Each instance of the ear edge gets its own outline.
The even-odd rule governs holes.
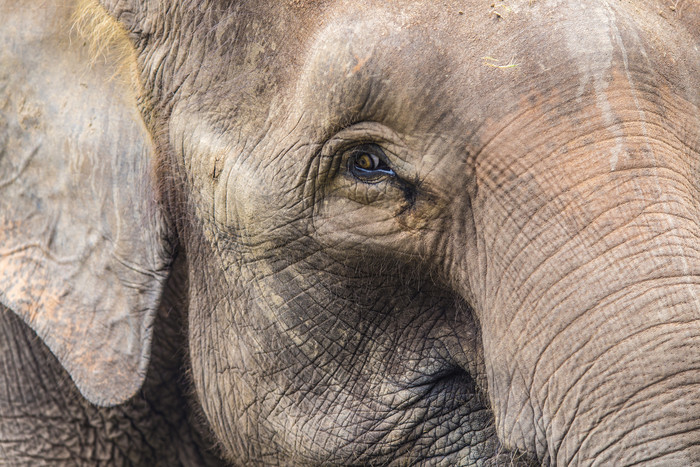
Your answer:
[[[157,190],[153,180],[153,144],[136,108],[135,93],[122,79],[115,79],[118,69],[101,61],[95,62],[80,41],[71,41],[69,27],[54,27],[60,21],[67,26],[71,17],[68,5],[58,2],[39,11],[48,19],[32,17],[37,11],[17,9],[15,18],[33,27],[32,35],[16,34],[19,28],[0,31],[0,36],[10,46],[0,52],[0,61],[14,70],[0,96],[0,182],[0,301],[30,325],[67,370],[83,395],[96,405],[116,405],[132,397],[142,385],[148,369],[152,328],[172,255],[167,219],[157,203]]]

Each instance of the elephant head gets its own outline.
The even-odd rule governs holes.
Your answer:
[[[408,464],[497,463],[689,465],[700,461],[700,46],[700,9],[695,2],[626,2],[555,0],[478,2],[226,1],[191,2],[107,0],[82,6],[83,40],[70,41],[71,12],[39,24],[14,10],[18,19],[3,60],[21,71],[3,71],[0,172],[0,301],[30,325],[64,366],[85,398],[97,405],[118,405],[138,392],[149,364],[151,329],[167,276],[176,274],[186,316],[189,371],[198,403],[226,459],[237,464]]]

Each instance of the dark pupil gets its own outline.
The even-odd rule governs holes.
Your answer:
[[[371,156],[365,153],[361,154],[357,158],[356,162],[358,167],[365,170],[369,170],[373,168],[373,161]]]

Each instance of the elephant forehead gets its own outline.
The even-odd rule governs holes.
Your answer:
[[[407,8],[393,4],[383,4],[373,8],[365,7],[356,15],[332,15],[313,36],[294,92],[295,108],[306,109],[313,105],[316,120],[332,127],[342,127],[345,123],[363,119],[380,121],[406,133],[412,133],[420,122],[438,117],[443,113],[444,93],[450,88],[453,93],[472,94],[476,81],[472,78],[476,69],[464,73],[471,63],[477,63],[478,51],[473,37],[463,37],[461,41],[446,37],[446,33],[454,19],[449,13],[459,14],[457,8],[450,8],[448,14],[437,7],[432,19],[426,19],[426,11],[433,7]],[[462,48],[461,53],[455,56],[453,48]]]
[[[651,0],[630,6],[595,0],[584,2],[569,0],[553,1],[506,0],[495,2],[293,2],[269,12],[271,18],[253,32],[247,45],[229,50],[236,58],[228,68],[212,63],[205,67],[198,66],[196,90],[197,106],[215,113],[220,126],[230,129],[241,125],[269,133],[269,126],[287,135],[299,130],[315,141],[326,139],[338,129],[361,120],[379,121],[403,133],[440,130],[467,136],[488,122],[499,122],[511,113],[531,106],[526,97],[556,93],[562,99],[597,99],[597,105],[612,118],[606,95],[615,76],[628,81],[654,69],[673,79],[684,39],[676,27],[660,17]],[[222,21],[215,29],[221,37],[236,37],[234,26]],[[214,60],[220,55],[211,53],[206,60]],[[231,116],[224,122],[221,115]]]
[[[561,98],[593,99],[609,120],[614,119],[607,95],[611,82],[617,79],[632,81],[667,59],[653,49],[668,42],[669,38],[660,33],[648,38],[644,30],[668,30],[641,14],[640,10],[630,13],[620,6],[596,1],[505,1],[492,3],[409,5],[398,3],[365,4],[351,15],[341,8],[331,10],[310,37],[305,61],[293,86],[294,108],[301,112],[312,112],[319,125],[337,127],[348,121],[364,119],[381,121],[400,131],[413,134],[418,129],[429,130],[451,118],[453,131],[465,134],[490,121],[494,121],[531,104],[523,99],[528,96],[549,94],[555,89]]]

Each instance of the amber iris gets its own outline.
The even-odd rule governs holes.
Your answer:
[[[358,155],[355,162],[358,167],[365,170],[371,170],[376,168],[379,164],[379,160],[377,156],[374,156],[367,153],[363,153]]]

